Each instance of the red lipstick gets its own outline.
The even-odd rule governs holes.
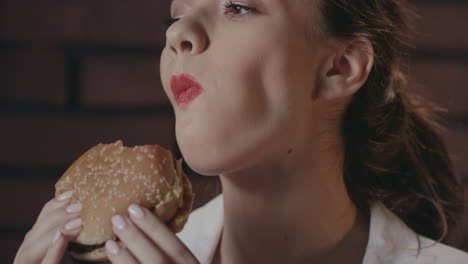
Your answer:
[[[175,100],[179,106],[187,106],[194,100],[203,92],[203,88],[195,78],[189,74],[184,73],[182,74],[172,76],[171,81],[171,87]]]

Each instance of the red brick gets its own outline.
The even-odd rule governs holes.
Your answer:
[[[38,40],[50,42],[54,40],[62,40],[64,32],[66,31],[65,18],[67,15],[66,11],[69,1],[49,0],[42,1],[22,0],[5,0],[1,2],[0,15],[0,38],[29,41],[30,40]]]
[[[56,180],[52,178],[52,174],[51,177],[47,179],[36,179],[28,181],[2,181],[0,196],[5,201],[14,201],[14,203],[2,202],[0,206],[3,212],[15,212],[12,214],[5,214],[0,221],[0,226],[19,229],[23,229],[31,227],[35,222],[36,219],[45,203],[54,197],[54,185],[61,175],[56,175]]]
[[[124,0],[101,0],[97,1],[91,0],[86,0],[75,3],[76,7],[82,12],[83,16],[77,15],[81,20],[75,25],[76,31],[75,36],[68,36],[71,38],[83,40],[87,42],[109,43],[139,45],[152,45],[164,43],[165,36],[161,30],[161,27],[164,20],[170,14],[169,9],[170,1],[161,1],[143,0],[130,3]]]
[[[128,1],[118,0],[98,0],[69,1],[47,0],[43,1],[21,0],[6,0],[1,2],[0,11],[0,39],[22,40],[27,41],[31,40],[52,43],[72,41],[126,44],[133,45],[151,45],[163,43],[164,35],[161,30],[161,26],[164,20],[169,14],[169,1],[156,1],[146,0],[129,3]]]
[[[71,40],[89,42],[147,45],[164,43],[164,35],[161,31],[161,26],[165,18],[169,16],[169,9],[170,1],[156,1],[144,0],[129,4],[125,0],[75,1],[68,1],[48,0],[39,2],[30,0],[4,0],[0,9],[0,38],[19,40],[64,41]],[[464,27],[468,22],[466,15],[468,11],[468,3],[424,3],[420,2],[417,7],[422,19],[418,24],[418,28],[421,34],[417,39],[419,45],[439,46],[457,48],[466,50],[468,46],[468,36]]]
[[[435,3],[419,4],[418,11],[422,17],[422,19],[418,24],[418,29],[421,33],[417,39],[418,45],[425,46],[432,46],[461,49],[467,51],[468,49],[468,34],[466,34],[466,27],[468,24],[468,2],[462,3],[460,1],[457,3],[445,3],[441,0],[440,3]]]
[[[468,65],[462,65],[446,63],[417,62],[417,61],[410,64],[409,75],[412,82],[420,85],[416,89],[443,106],[447,108],[451,112],[457,114],[464,113],[468,113],[468,106],[466,103],[466,98],[468,98],[468,91],[467,87],[468,79]]]
[[[0,142],[0,159],[3,163],[37,165],[53,167],[60,165],[68,164],[89,148],[101,142],[108,143],[122,139],[127,146],[142,144],[157,144],[174,151],[176,150],[174,130],[174,119],[172,114],[149,115],[103,116],[96,115],[78,116],[69,116],[65,114],[55,115],[37,114],[33,115],[1,113],[2,127]]]
[[[92,57],[85,60],[83,64],[82,84],[84,105],[97,105],[101,106],[108,105],[132,106],[151,105],[164,105],[169,106],[170,102],[162,88],[159,69],[159,57],[128,57]]]
[[[67,92],[66,85],[66,68],[64,56],[52,49],[41,50],[29,49],[27,50],[19,50],[8,53],[6,52],[0,52],[0,97],[3,97],[57,104],[62,104],[66,103]]]

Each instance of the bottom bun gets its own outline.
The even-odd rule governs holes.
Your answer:
[[[105,247],[101,247],[85,253],[78,253],[71,251],[69,251],[70,254],[74,259],[82,261],[94,262],[98,262],[109,263],[109,259],[107,257],[106,251]]]

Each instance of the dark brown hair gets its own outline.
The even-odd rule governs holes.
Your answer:
[[[318,0],[320,13],[316,22],[325,36],[340,39],[353,39],[359,37],[364,37],[370,40],[374,49],[375,63],[366,82],[353,97],[344,114],[342,122],[342,134],[345,144],[344,177],[349,195],[359,209],[368,209],[369,204],[374,201],[380,201],[417,233],[453,246],[456,242],[455,229],[463,211],[463,190],[460,179],[455,173],[441,134],[444,128],[439,120],[442,109],[410,90],[405,73],[405,60],[409,50],[412,36],[416,33],[413,25],[417,15],[406,1],[398,0]]]

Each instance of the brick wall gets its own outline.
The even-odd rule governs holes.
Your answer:
[[[168,13],[169,1],[140,0],[131,4],[120,0],[81,1],[31,0],[0,0],[0,118],[2,126],[0,136],[0,200],[13,202],[0,204],[2,215],[0,219],[0,259],[6,263],[11,261],[26,232],[32,225],[43,204],[53,196],[53,185],[69,164],[84,151],[100,142],[112,142],[120,138],[128,145],[151,143],[158,144],[170,149],[180,158],[174,135],[174,118],[170,104],[161,86],[159,74],[159,55],[164,43],[164,36],[161,26]],[[447,119],[449,127],[445,137],[454,159],[457,171],[463,176],[465,185],[468,186],[468,166],[464,159],[468,152],[468,107],[465,101],[468,95],[468,36],[466,32],[468,5],[467,1],[419,0],[414,2],[422,16],[419,27],[422,34],[417,41],[417,49],[412,53],[409,71],[412,81],[424,93],[449,109]],[[218,179],[198,176],[186,167],[198,195],[195,206],[199,206],[221,191]],[[468,213],[462,237],[457,247],[468,250]]]

